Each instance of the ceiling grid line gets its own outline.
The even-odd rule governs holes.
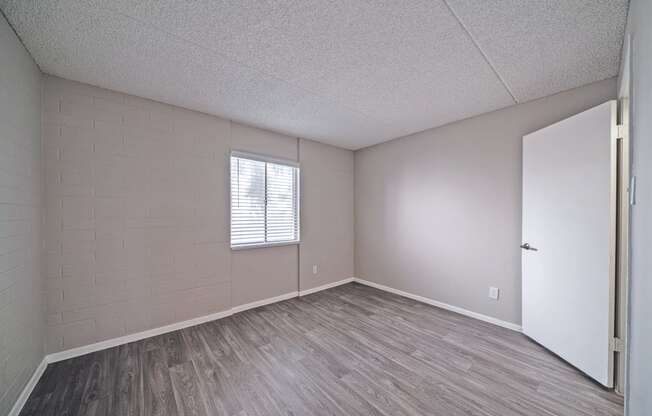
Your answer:
[[[448,0],[442,0],[443,2],[468,36],[474,45],[476,47],[487,63],[516,104],[520,103],[519,101],[505,80],[498,71],[494,65],[473,35],[460,18],[453,8],[449,4]]]
[[[206,113],[294,137],[301,137],[355,150],[609,78],[617,74],[629,0],[589,3],[583,0],[534,0],[408,0],[404,1],[308,0],[213,2],[178,2],[174,0],[113,0],[110,5],[100,0],[0,0],[0,9],[44,73]]]

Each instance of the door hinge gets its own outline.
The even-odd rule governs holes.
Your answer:
[[[621,124],[617,125],[617,138],[622,139],[625,137],[625,132],[626,134],[625,127],[625,126]]]
[[[624,350],[624,346],[623,342],[621,338],[620,338],[615,337],[611,339],[610,346],[612,350],[612,351],[619,352],[623,352]]]
[[[636,205],[636,176],[631,176],[630,178],[630,182],[628,190],[629,194],[629,204],[633,206],[634,205]]]

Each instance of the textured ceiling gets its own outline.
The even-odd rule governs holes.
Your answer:
[[[627,10],[627,0],[294,0],[277,1],[247,0],[196,0],[0,0],[0,7],[44,72],[83,82],[221,116],[276,131],[349,148],[356,149],[616,75]]]

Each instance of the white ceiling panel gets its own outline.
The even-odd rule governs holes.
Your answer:
[[[442,1],[422,0],[405,2],[344,0],[325,2],[321,0],[300,0],[280,2],[263,2],[256,0],[241,0],[237,2],[198,2],[118,0],[109,2],[111,10],[130,16],[261,71],[284,80],[349,108],[353,108],[393,126],[402,126],[404,131],[412,132],[459,119],[460,109],[454,102],[463,102],[466,114],[476,114],[512,104],[513,100],[452,13]],[[107,7],[105,2],[97,1],[98,7]]]
[[[446,0],[456,15],[472,36],[520,103],[617,75],[628,7],[628,0]]]
[[[605,77],[593,67],[584,69],[585,75],[563,72],[561,79],[553,73],[565,63],[548,66],[549,72],[534,74],[520,86],[519,71],[501,70],[502,59],[494,59],[483,47],[482,31],[469,28],[474,8],[483,9],[482,2],[451,1],[452,10],[443,0],[376,1],[348,0],[223,1],[121,0],[0,0],[0,6],[42,69],[51,74],[237,120],[280,132],[356,149],[516,103],[510,89],[521,99],[557,92],[562,85],[591,82]],[[510,30],[500,19],[510,19],[493,10],[488,19],[497,19],[498,40]],[[601,67],[602,57],[594,55],[575,59]],[[612,34],[614,44],[622,41],[622,34]],[[463,26],[454,13],[461,15]],[[567,13],[578,11],[567,7]]]
[[[257,71],[209,52],[195,45],[179,41],[149,26],[134,24],[132,19],[70,0],[38,6],[38,13],[29,14],[29,24],[39,26],[39,36],[26,38],[25,43],[45,72],[55,75],[163,102],[222,116],[291,135],[307,131],[315,132],[313,139],[327,141],[336,145],[350,147],[350,141],[371,143],[384,134],[398,134],[399,130],[391,128],[356,111],[343,108],[274,77],[262,75]]]

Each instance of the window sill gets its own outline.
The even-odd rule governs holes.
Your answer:
[[[301,240],[295,240],[293,241],[274,242],[270,243],[263,243],[245,244],[241,245],[231,246],[231,251],[238,251],[242,250],[262,248],[271,247],[276,247],[294,245],[299,245]]]

